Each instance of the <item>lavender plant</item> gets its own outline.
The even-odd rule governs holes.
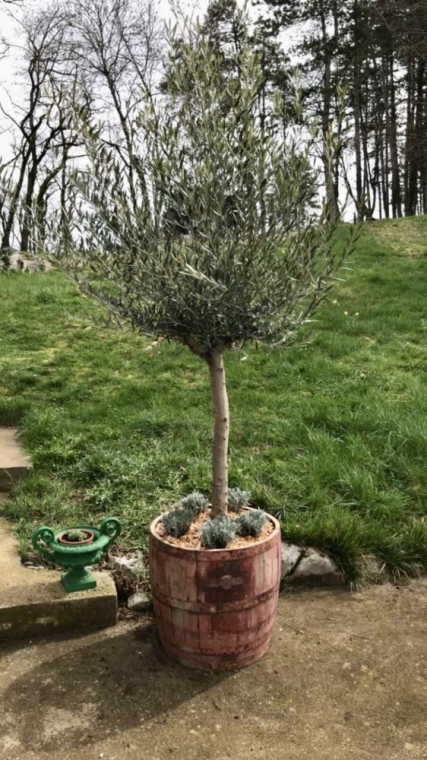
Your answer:
[[[241,537],[258,537],[260,534],[267,518],[264,512],[260,510],[252,510],[239,515],[234,521],[236,534]]]
[[[187,533],[191,525],[193,518],[192,510],[181,507],[170,511],[161,518],[161,522],[167,535],[171,536],[175,538],[180,538]]]
[[[199,492],[194,492],[185,497],[180,500],[180,505],[185,509],[190,510],[194,517],[207,509],[208,503],[208,499]]]
[[[227,515],[219,515],[204,523],[201,533],[201,544],[203,548],[212,549],[219,549],[226,548],[229,543],[236,537],[236,528],[232,521],[228,520]]]
[[[232,489],[228,489],[228,504],[231,509],[235,512],[240,512],[241,509],[249,504],[249,501],[251,496],[250,492],[242,490],[238,488],[234,488]]]

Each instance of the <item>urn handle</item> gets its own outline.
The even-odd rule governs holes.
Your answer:
[[[121,524],[119,520],[115,517],[106,518],[101,524],[100,529],[101,534],[108,535],[109,541],[107,548],[117,539],[121,532]]]
[[[46,526],[42,526],[35,531],[32,536],[32,544],[34,549],[38,552],[46,559],[52,563],[53,557],[53,552],[49,550],[49,546],[54,540],[54,533],[52,529]],[[38,542],[42,541],[45,545],[44,547]]]

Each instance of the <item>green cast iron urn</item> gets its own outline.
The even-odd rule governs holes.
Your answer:
[[[47,561],[67,569],[61,576],[63,586],[66,592],[74,592],[96,588],[96,579],[88,567],[101,561],[106,552],[122,531],[120,521],[114,517],[104,519],[99,528],[88,526],[79,526],[75,528],[64,529],[54,532],[51,528],[44,526],[37,529],[32,536],[32,545]]]

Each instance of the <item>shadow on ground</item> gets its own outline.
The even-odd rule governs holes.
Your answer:
[[[399,586],[387,584],[354,593],[320,590],[281,596],[271,650],[259,663],[235,673],[217,675],[184,669],[167,658],[159,648],[153,627],[143,621],[139,629],[124,621],[114,628],[71,638],[55,635],[46,640],[4,645],[0,654],[0,758],[10,760],[226,760],[307,760],[427,760],[427,577]]]
[[[18,726],[18,739],[22,746],[53,750],[64,745],[64,735],[68,745],[74,748],[96,741],[108,734],[126,731],[144,721],[156,718],[159,724],[166,722],[166,713],[228,679],[229,674],[212,674],[189,670],[175,663],[161,651],[153,623],[138,629],[128,629],[119,635],[113,635],[106,639],[96,633],[96,642],[81,646],[82,636],[73,637],[74,648],[62,656],[42,663],[13,682],[4,695],[6,705],[14,705],[14,712],[29,717]],[[8,730],[8,720],[0,728],[0,739]],[[70,643],[70,637],[63,637],[63,641]]]

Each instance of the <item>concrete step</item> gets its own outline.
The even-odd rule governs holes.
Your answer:
[[[27,569],[21,564],[17,543],[11,531],[10,523],[0,517],[0,640],[23,639],[54,632],[109,627],[117,622],[117,597],[115,585],[110,575],[105,572],[95,572],[97,588],[83,592],[65,593],[60,580],[60,572],[46,569]]]

